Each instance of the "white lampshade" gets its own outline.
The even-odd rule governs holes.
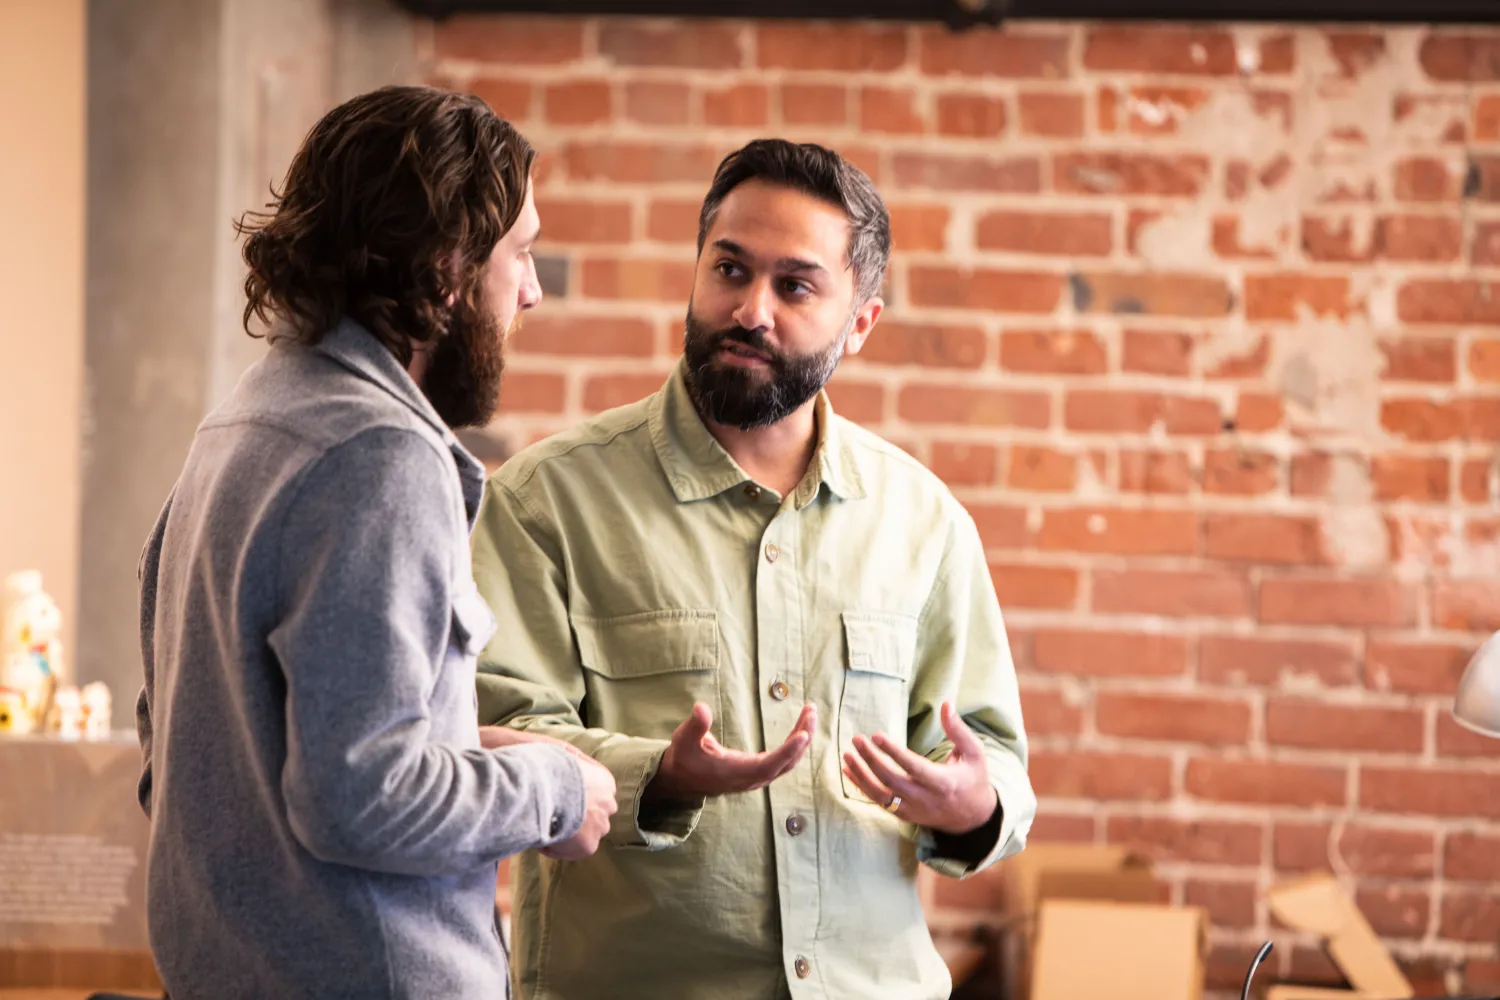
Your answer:
[[[1467,728],[1484,735],[1500,739],[1500,632],[1496,632],[1476,652],[1470,661],[1456,692],[1452,712],[1454,719]]]

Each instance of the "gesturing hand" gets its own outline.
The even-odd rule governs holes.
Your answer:
[[[855,752],[844,753],[844,774],[875,802],[905,821],[925,828],[957,836],[973,831],[989,821],[998,805],[998,797],[990,780],[982,743],[949,703],[942,704],[940,718],[954,749],[944,764],[932,763],[881,733],[871,739],[861,735],[854,738]]]
[[[811,704],[805,705],[793,729],[780,747],[759,753],[728,749],[711,735],[712,714],[707,705],[698,702],[689,718],[675,730],[655,776],[645,791],[644,798],[650,801],[685,799],[760,789],[790,771],[805,753],[816,725],[816,708]]]

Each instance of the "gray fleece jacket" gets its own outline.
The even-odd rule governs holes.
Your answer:
[[[149,929],[157,965],[173,1000],[244,998],[496,998],[508,995],[508,969],[493,909],[498,859],[573,836],[581,825],[584,805],[582,771],[564,749],[541,745],[483,750],[479,748],[474,661],[495,627],[470,575],[469,536],[483,490],[484,469],[457,441],[398,362],[363,329],[346,320],[315,349],[277,342],[202,426],[141,558],[141,627],[145,680],[136,711],[144,761],[139,800],[152,822],[148,864]]]

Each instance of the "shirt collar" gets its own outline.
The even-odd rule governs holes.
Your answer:
[[[383,390],[418,416],[438,433],[455,458],[470,524],[474,522],[482,495],[485,472],[484,465],[468,451],[442,419],[408,372],[387,348],[359,323],[346,317],[319,341],[314,350],[332,359],[355,374]]]
[[[684,503],[713,497],[751,480],[708,430],[691,399],[684,379],[685,362],[680,361],[650,405],[649,428],[653,445],[677,500]],[[839,425],[826,392],[820,391],[814,403],[818,440],[809,473],[795,491],[798,510],[813,501],[822,486],[841,499],[863,499],[866,493],[856,457]]]

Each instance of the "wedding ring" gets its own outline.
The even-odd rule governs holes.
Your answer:
[[[902,800],[900,795],[893,795],[891,801],[885,806],[885,810],[893,814],[897,812],[902,804]]]

